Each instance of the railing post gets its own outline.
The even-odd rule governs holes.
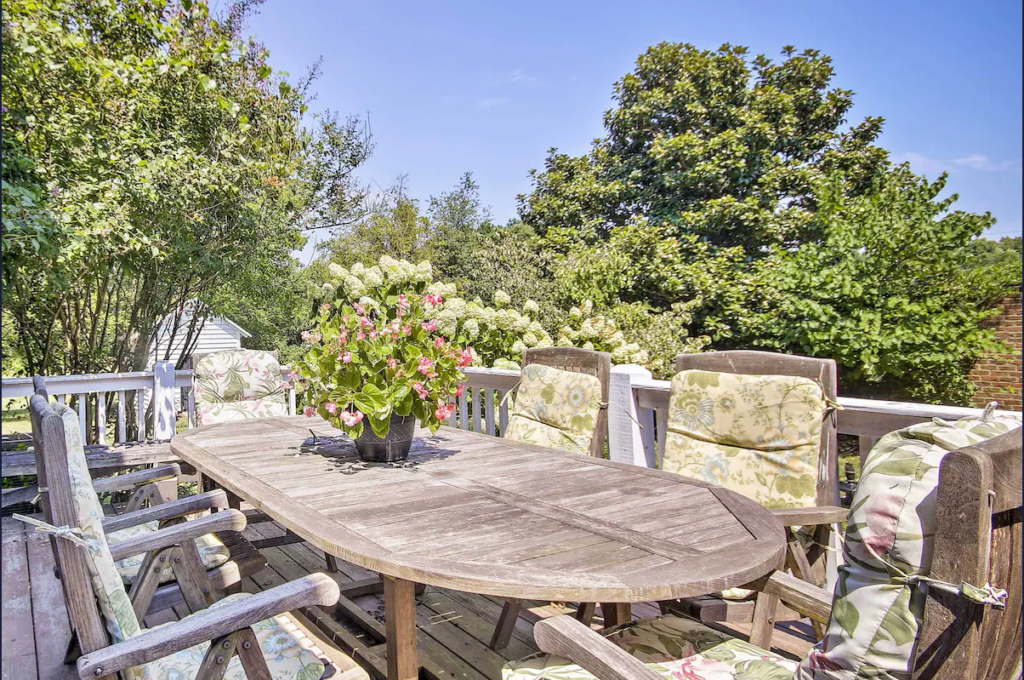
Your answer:
[[[609,404],[607,416],[609,427],[609,454],[612,461],[627,463],[650,468],[656,467],[656,449],[648,444],[654,441],[653,432],[653,413],[641,414],[637,407],[633,389],[633,383],[652,379],[652,373],[639,365],[626,364],[614,366],[611,372]],[[642,431],[638,423],[643,424],[647,432]]]
[[[173,362],[156,362],[154,366],[154,388],[153,393],[154,415],[154,438],[159,441],[171,439],[175,434],[176,422],[174,403],[175,377],[175,368]]]

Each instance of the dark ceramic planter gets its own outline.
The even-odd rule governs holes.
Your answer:
[[[356,448],[362,460],[369,462],[398,462],[406,459],[410,451],[415,430],[416,420],[414,416],[396,416],[392,415],[388,433],[384,439],[377,436],[370,427],[368,423],[364,424],[363,432],[355,441]]]

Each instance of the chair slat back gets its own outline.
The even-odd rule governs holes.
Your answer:
[[[30,410],[33,426],[33,436],[37,459],[41,456],[45,468],[49,499],[49,522],[54,525],[76,527],[78,523],[78,516],[72,492],[63,419],[50,406],[44,397],[37,394],[30,398]],[[110,642],[92,589],[86,553],[68,540],[56,539],[57,561],[69,615],[84,654],[109,646]]]
[[[821,382],[826,397],[834,402],[837,398],[837,368],[834,360],[747,350],[737,350],[678,355],[675,360],[675,371],[700,370],[749,375],[782,375],[802,377]],[[826,418],[822,425],[816,491],[816,506],[839,506],[838,444],[837,429],[834,419]]]
[[[608,405],[610,389],[611,354],[579,348],[559,348],[526,349],[523,354],[523,366],[539,364],[567,371],[596,376],[601,384],[601,400],[603,405]],[[596,421],[596,425],[590,448],[590,456],[603,458],[608,426],[607,407],[602,405]]]
[[[915,678],[934,678],[944,680],[980,680],[984,678],[1011,678],[1020,669],[1022,636],[1022,456],[1022,429],[1018,428],[983,443],[952,452],[942,460],[936,498],[936,529],[931,577],[954,584],[964,582],[979,586],[988,584],[1008,590],[1006,610],[1000,611],[932,588],[926,601],[923,626],[918,640]]]

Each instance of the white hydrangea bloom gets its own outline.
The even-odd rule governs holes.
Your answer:
[[[521,366],[516,362],[503,358],[497,358],[494,363],[494,368],[509,370],[521,370]]]
[[[528,327],[528,331],[535,334],[539,336],[545,332],[541,324],[537,321],[532,321]]]
[[[595,329],[591,319],[587,319],[581,326],[579,330],[579,337],[586,339],[594,339],[600,336],[596,329]]]
[[[522,340],[524,344],[528,347],[535,347],[539,341],[539,338],[535,334],[527,332],[523,337]]]
[[[552,339],[550,335],[544,332],[539,338],[537,343],[534,347],[540,348],[544,348],[551,347],[553,344]]]
[[[365,267],[361,262],[357,262],[352,266],[351,270],[351,274],[357,277],[361,277],[365,272]]]
[[[361,305],[368,308],[377,308],[377,303],[372,298],[365,296],[359,298],[358,302]]]
[[[496,312],[494,321],[501,330],[510,332],[515,331],[517,322],[519,317],[513,310],[506,309],[502,309]]]
[[[345,290],[352,296],[362,296],[366,291],[364,283],[356,276],[350,274],[345,280]]]
[[[384,275],[379,266],[376,265],[366,270],[363,277],[364,282],[370,287],[375,288],[382,286],[384,282]]]
[[[524,311],[532,315],[536,314],[540,311],[538,303],[531,299],[526,301],[524,305]]]
[[[592,342],[588,341],[583,345],[582,349],[593,350],[595,348]]]
[[[430,283],[433,279],[432,264],[428,261],[422,261],[415,266],[415,280]]]
[[[561,347],[574,347],[573,341],[565,335],[560,335],[555,345]]]
[[[582,313],[589,316],[593,311],[593,302],[590,300],[586,300],[581,307]]]
[[[582,312],[579,308],[574,306],[570,309],[569,314],[570,318],[574,320],[578,320],[582,318]]]
[[[449,309],[442,309],[437,315],[435,321],[438,331],[446,337],[451,338],[455,335],[457,328],[457,319],[453,311]]]
[[[511,349],[514,354],[521,355],[527,348],[522,340],[516,340]]]
[[[514,325],[515,332],[521,334],[528,332],[531,322],[529,318],[522,315],[516,314]]]
[[[611,353],[612,361],[616,364],[633,363],[633,354],[623,346],[620,346],[613,349]]]
[[[494,295],[494,302],[496,306],[500,307],[504,307],[508,306],[511,302],[511,297],[505,292],[501,290],[497,290]]]
[[[444,308],[451,310],[456,317],[460,319],[467,316],[467,308],[468,306],[466,302],[463,298],[455,297],[450,298],[446,298],[444,304]]]
[[[616,331],[608,340],[609,344],[617,347],[625,344],[625,340],[624,335],[622,331]]]
[[[331,277],[336,280],[342,280],[348,275],[348,271],[343,267],[336,263],[330,263],[328,266],[328,271]]]
[[[335,290],[335,286],[329,282],[325,282],[321,287],[321,292],[325,295],[330,296],[334,294]]]
[[[477,338],[480,332],[479,322],[474,318],[470,318],[463,323],[463,329],[466,335],[471,339]]]
[[[382,255],[379,261],[379,266],[389,280],[393,282],[402,282],[402,269],[400,263],[396,260],[387,255]]]

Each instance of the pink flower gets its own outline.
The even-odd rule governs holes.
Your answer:
[[[455,409],[454,405],[450,404],[441,405],[436,409],[434,413],[435,417],[441,420],[447,420],[451,416]]]
[[[279,385],[280,389],[286,390],[291,388],[291,383],[288,381],[284,381]]]
[[[404,377],[405,374],[403,370],[402,369],[398,369],[400,370],[396,371],[396,378],[400,377]]]
[[[320,310],[321,313],[328,311],[331,307],[331,303],[325,303],[321,305]]]
[[[399,307],[402,311],[406,309],[411,305],[406,295],[400,294],[398,297]]]
[[[397,311],[397,316],[401,318],[405,316],[406,315],[406,311],[404,309],[400,308]]]
[[[418,382],[413,385],[413,390],[417,392],[422,401],[428,399],[428,393],[421,382]]]
[[[340,357],[341,361],[344,363],[351,363],[353,358],[351,352],[344,352]]]
[[[356,337],[357,341],[361,341],[365,339],[366,337],[365,333],[361,331],[359,332],[358,332]]]
[[[337,414],[338,406],[335,402],[328,402],[324,404],[324,409],[330,413],[330,414],[335,415]]]
[[[464,394],[465,388],[465,384],[461,384],[456,387],[455,395],[456,397],[460,397]]]
[[[444,337],[440,336],[435,339],[434,343],[437,348],[440,349],[444,347],[445,341]]]
[[[436,330],[436,326],[433,320],[421,323],[422,328],[426,331],[432,331]]]
[[[682,662],[673,672],[673,677],[679,680],[731,680],[735,677],[732,669],[729,665],[722,661],[710,659],[698,659],[690,657],[681,660]],[[669,662],[672,659],[664,659]]]
[[[360,411],[350,412],[346,410],[340,413],[339,416],[344,424],[349,427],[353,427],[359,423],[360,423],[364,416]]]
[[[459,357],[458,364],[458,368],[463,368],[470,365],[474,361],[474,356],[472,347],[468,347],[461,351]]]
[[[307,406],[303,408],[303,413],[305,416],[310,418],[314,416],[316,412],[312,406]]]
[[[428,357],[424,356],[420,358],[418,366],[418,370],[421,374],[426,375],[429,371],[434,362]]]
[[[365,309],[361,304],[357,303],[356,302],[353,306],[355,310],[360,316],[365,315]]]
[[[402,326],[401,330],[403,335],[407,336],[411,335],[411,328],[408,326]]]
[[[398,362],[394,357],[388,357],[387,362],[388,367],[393,370],[397,368]]]
[[[367,317],[363,316],[361,317],[360,318],[360,324],[364,327],[372,327],[373,325],[372,321]]]
[[[371,329],[370,333],[369,335],[371,339],[373,339],[377,337],[378,333],[376,329]]]
[[[424,302],[432,306],[436,306],[442,304],[443,300],[442,296],[438,295],[438,296],[428,294],[424,296]]]

